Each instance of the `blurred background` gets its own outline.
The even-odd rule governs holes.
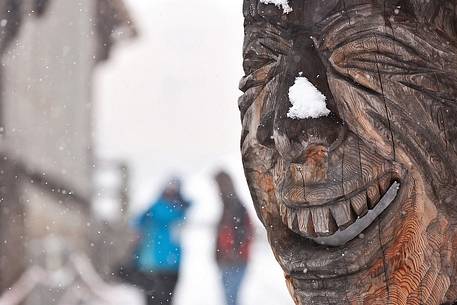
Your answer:
[[[270,250],[265,233],[255,214],[242,170],[239,148],[240,123],[237,105],[238,81],[243,74],[241,53],[243,36],[242,0],[71,0],[0,0],[0,305],[146,304],[140,287],[119,276],[119,270],[133,262],[139,236],[132,224],[159,196],[169,177],[178,175],[182,182],[182,196],[191,203],[181,227],[182,257],[177,285],[173,299],[173,305],[224,305],[223,287],[214,254],[218,223],[222,212],[221,196],[213,178],[217,171],[224,170],[232,176],[237,196],[245,204],[254,228],[250,259],[240,293],[240,304],[292,304],[281,271]]]

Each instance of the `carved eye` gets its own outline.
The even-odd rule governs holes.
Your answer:
[[[261,68],[274,62],[275,62],[275,59],[270,57],[262,56],[258,56],[254,54],[249,54],[245,59],[243,65],[244,69],[248,74],[253,73],[257,70],[261,69]]]
[[[244,58],[243,67],[246,75],[250,74],[263,67],[278,61],[280,56],[288,54],[291,48],[291,44],[281,36],[279,30],[266,23],[264,28],[260,29],[258,28],[248,28],[246,35],[247,39],[245,42],[243,58]]]

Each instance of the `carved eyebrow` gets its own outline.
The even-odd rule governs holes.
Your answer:
[[[289,53],[292,48],[292,42],[281,36],[282,31],[276,27],[265,22],[258,22],[254,24],[246,26],[245,35],[245,40],[243,48],[243,67],[246,75],[240,80],[239,89],[245,93],[238,99],[238,106],[240,110],[242,121],[246,113],[253,103],[263,91],[265,86],[272,82],[279,73],[285,70],[281,63],[281,57]]]

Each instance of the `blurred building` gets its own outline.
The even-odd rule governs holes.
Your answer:
[[[104,238],[95,236],[102,234],[94,222],[91,205],[94,197],[93,176],[96,165],[92,142],[93,135],[92,114],[92,76],[95,66],[100,62],[108,59],[111,47],[118,39],[135,36],[135,29],[122,0],[80,0],[76,1],[48,0],[1,0],[0,5],[0,228],[0,293],[12,285],[29,266],[35,264],[48,268],[57,268],[64,252],[81,252],[92,258],[96,256],[93,250],[97,242],[103,242]],[[43,299],[35,298],[30,304],[52,304]],[[99,258],[97,266],[104,263]]]

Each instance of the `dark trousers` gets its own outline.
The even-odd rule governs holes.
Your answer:
[[[223,286],[225,294],[226,305],[235,305],[239,304],[238,300],[238,296],[243,279],[245,274],[246,268],[246,264],[241,264],[237,265],[219,265],[220,270],[222,274],[222,278]]]
[[[139,286],[144,290],[146,298],[146,305],[167,305],[172,304],[172,300],[178,279],[178,272],[171,272],[159,271],[145,274],[140,281]]]

